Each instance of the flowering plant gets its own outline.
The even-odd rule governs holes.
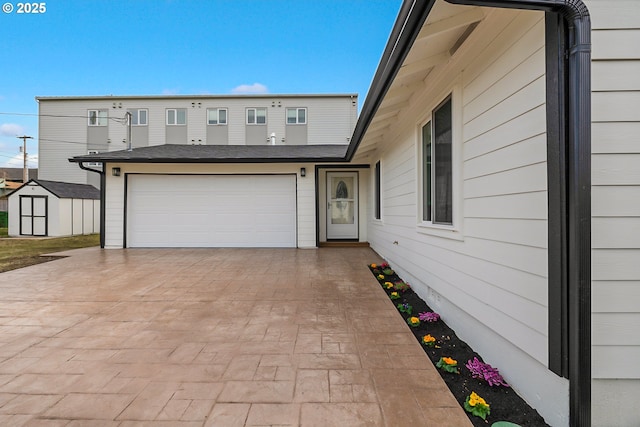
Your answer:
[[[412,313],[412,306],[407,303],[397,304],[397,308],[400,312],[405,313],[409,315]]]
[[[426,335],[421,338],[421,343],[426,346],[431,347],[435,346],[436,342],[436,339],[432,336],[429,334]]]
[[[475,356],[473,360],[469,360],[465,365],[471,372],[473,378],[482,379],[486,381],[490,386],[502,386],[509,387],[497,369],[488,364],[482,362]]]
[[[400,298],[400,294],[399,296],[398,292],[393,292],[390,294],[390,298],[393,300],[398,299]]]
[[[389,289],[394,288],[394,284],[390,282],[385,282],[384,285],[386,289]]]
[[[459,372],[457,365],[457,361],[451,358],[447,357],[441,357],[439,361],[436,363],[436,367],[445,371],[445,372],[454,373],[458,374]]]
[[[420,319],[414,316],[407,319],[407,323],[412,327],[416,327],[420,325]]]
[[[481,397],[474,392],[472,392],[466,399],[464,405],[465,410],[470,413],[483,419],[486,420],[486,416],[490,414],[490,405]]]
[[[380,268],[384,269],[389,267],[389,264],[385,262],[385,263],[380,264]]]
[[[383,269],[383,273],[388,276],[392,275],[393,273],[394,275],[394,271],[391,268],[387,267]]]
[[[377,268],[377,264],[373,263],[371,265],[370,263],[370,268],[375,269]]]
[[[394,289],[397,291],[404,292],[410,289],[410,285],[405,282],[398,282],[394,284]]]
[[[423,312],[418,314],[421,321],[431,322],[435,322],[439,320],[441,316],[437,313],[433,312]]]
[[[376,277],[381,280],[385,279],[385,276],[382,274],[380,274]]]

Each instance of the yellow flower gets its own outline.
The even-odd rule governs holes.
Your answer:
[[[391,296],[395,297],[400,295],[396,292],[392,292],[391,295]]]
[[[377,265],[374,263],[373,263],[369,266],[372,268],[377,268]]]
[[[424,336],[423,337],[422,341],[426,343],[435,342],[435,338],[429,334]]]
[[[448,365],[457,365],[457,361],[451,358],[447,357],[443,357],[442,360]]]
[[[385,282],[384,285],[385,285],[387,289],[389,289],[395,286],[394,285],[394,284],[390,282]]]
[[[386,277],[382,274],[381,274],[377,276],[379,280],[380,279],[384,279]]]
[[[419,318],[415,317],[411,317],[410,319],[411,323],[413,323],[414,324],[419,322]]]
[[[474,392],[472,392],[469,399],[469,405],[471,406],[475,406],[479,404],[488,408],[489,406],[484,399]]]

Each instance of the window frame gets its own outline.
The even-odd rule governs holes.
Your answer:
[[[109,114],[109,109],[88,109],[87,112],[87,122],[88,126],[93,127],[103,127],[108,126]],[[91,113],[95,111],[95,123],[91,123],[92,120]],[[104,113],[104,116],[101,116],[100,113]]]
[[[187,109],[185,108],[168,108],[166,109],[165,118],[165,124],[168,126],[186,126],[187,124]],[[178,123],[178,111],[184,111],[184,123]],[[169,123],[169,114],[170,110],[174,112],[174,115],[175,123]]]
[[[462,217],[463,196],[462,181],[462,142],[461,138],[462,132],[461,106],[462,102],[460,85],[457,81],[453,86],[442,92],[440,96],[432,98],[438,100],[428,111],[416,125],[416,154],[419,179],[417,181],[418,206],[417,217],[417,228],[420,233],[459,240],[463,240]],[[434,178],[429,181],[432,201],[431,206],[431,216],[428,220],[424,214],[425,200],[428,194],[426,190],[425,173],[426,166],[423,128],[429,123],[431,127],[431,149],[434,150],[434,142],[433,132],[435,113],[441,109],[447,102],[451,102],[450,130],[451,134],[450,142],[451,150],[450,157],[451,199],[451,223],[444,223],[440,221],[434,221],[435,205]],[[431,176],[435,176],[435,160],[432,156],[431,161]]]
[[[207,114],[206,120],[207,124],[207,126],[226,126],[228,123],[228,109],[226,108],[207,108],[206,114]],[[215,123],[211,123],[210,117],[210,113],[214,112],[215,110],[217,118]],[[225,115],[224,122],[222,123],[220,119],[220,111],[224,111]]]
[[[382,219],[382,191],[381,184],[382,186],[381,164],[381,160],[379,160],[375,163],[374,170],[374,220],[381,221]]]
[[[257,126],[263,126],[267,124],[267,108],[265,107],[247,107],[246,110],[245,117],[245,121],[246,125]],[[264,123],[258,123],[258,110],[263,110],[264,112]],[[249,112],[253,110],[254,117],[253,122],[250,122],[249,117]]]
[[[290,126],[301,125],[306,125],[308,120],[307,109],[306,107],[287,107],[285,113],[285,121],[286,125]],[[289,112],[290,110],[294,110],[296,111],[295,118],[295,123],[290,123],[289,120]],[[300,111],[304,111],[304,120],[300,122]]]
[[[134,126],[148,126],[148,122],[149,116],[148,109],[142,108],[138,109],[130,109],[126,110],[131,114],[131,125]],[[140,114],[141,110],[145,112],[145,123],[140,123]]]

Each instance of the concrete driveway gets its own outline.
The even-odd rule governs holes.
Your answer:
[[[471,425],[406,325],[366,266],[381,259],[369,248],[324,248],[315,250],[229,249],[105,250],[90,248],[70,252],[68,258],[0,274],[0,425],[13,426],[350,426],[467,426]]]

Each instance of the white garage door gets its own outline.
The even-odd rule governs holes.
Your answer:
[[[127,247],[296,247],[296,184],[294,175],[130,175],[128,180]]]

